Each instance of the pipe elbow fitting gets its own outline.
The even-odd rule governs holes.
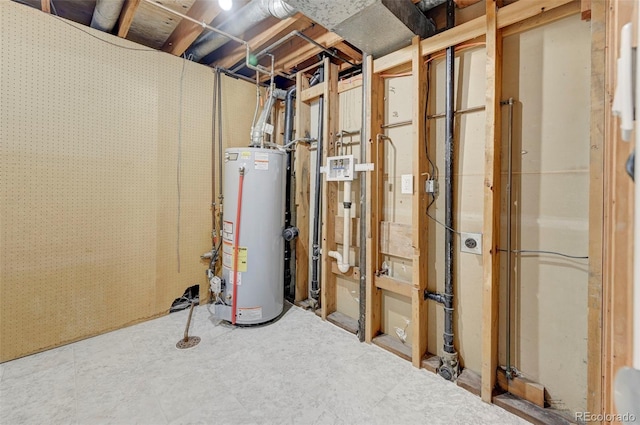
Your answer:
[[[331,257],[336,259],[337,263],[338,270],[342,273],[347,273],[351,267],[349,263],[345,263],[344,264],[342,255],[339,252],[335,251],[331,251],[327,254]]]

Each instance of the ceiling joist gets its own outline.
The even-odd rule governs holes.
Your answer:
[[[249,40],[248,41],[250,48],[254,53],[266,47],[285,36],[292,31],[296,30],[300,31],[304,31],[313,26],[312,20],[299,13],[292,17],[280,21],[274,25],[270,25]],[[229,43],[220,49],[220,59],[211,64],[224,68],[229,69],[244,59],[246,52],[245,46]]]
[[[136,12],[142,0],[126,0],[120,16],[119,21],[118,36],[122,38],[126,38],[134,18]]]
[[[162,47],[163,51],[179,56],[182,55],[204,30],[202,26],[190,21],[183,19],[174,30]],[[202,22],[209,23],[215,19],[220,14],[221,10],[217,2],[206,0],[196,0],[189,10],[187,15],[192,18]]]

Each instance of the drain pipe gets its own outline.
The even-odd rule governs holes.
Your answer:
[[[444,304],[445,322],[444,326],[442,364],[439,369],[439,373],[444,379],[454,380],[458,373],[458,355],[454,346],[454,326],[453,322],[454,304],[454,288],[453,284],[454,264],[454,234],[450,229],[454,228],[453,206],[454,188],[453,184],[454,168],[454,88],[455,66],[455,48],[451,46],[446,49],[446,82],[445,117],[446,123],[445,128],[445,224],[448,230],[445,234],[445,281]],[[447,28],[453,28],[455,24],[455,6],[453,0],[447,0]]]
[[[350,268],[350,252],[351,230],[351,193],[352,181],[345,181],[343,188],[344,195],[343,202],[344,211],[343,230],[343,254],[341,254],[337,251],[329,251],[328,255],[337,260],[337,267],[341,273],[347,273]]]
[[[297,89],[295,85],[287,91],[285,99],[284,143],[285,146],[289,145],[293,139],[294,102]],[[290,149],[287,153],[286,182],[285,191],[285,229],[288,229],[291,225],[292,212],[291,203],[292,177],[292,163],[293,155]],[[285,292],[290,300],[295,297],[294,288],[292,282],[291,261],[292,257],[292,245],[290,240],[285,239],[284,264]]]
[[[367,257],[366,252],[367,229],[366,214],[366,207],[367,203],[366,194],[366,185],[367,173],[360,173],[360,231],[359,264],[360,277],[359,282],[359,306],[358,337],[360,342],[365,342],[366,322],[366,261]],[[367,157],[367,144],[369,141],[369,130],[367,126],[367,106],[369,99],[369,86],[370,82],[366,78],[368,74],[368,53],[362,51],[362,110],[361,121],[360,144],[360,154],[361,162],[365,162]]]
[[[324,99],[321,95],[319,99],[318,132],[316,147],[316,164],[315,187],[313,226],[312,257],[311,297],[316,301],[319,297],[320,291],[318,277],[319,279],[319,269],[320,247],[319,235],[320,219],[320,205],[322,193],[322,176],[321,172],[322,162],[323,138],[323,127],[324,115],[323,111],[324,103]],[[324,77],[324,70],[321,66],[316,72],[309,85],[314,85],[323,81]]]

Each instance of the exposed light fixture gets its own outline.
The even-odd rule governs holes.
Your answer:
[[[224,11],[228,11],[232,8],[233,4],[233,0],[218,0],[218,1],[220,8],[224,10]]]

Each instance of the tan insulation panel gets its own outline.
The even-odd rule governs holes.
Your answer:
[[[167,312],[171,302],[189,286],[206,283],[200,255],[210,249],[211,133],[213,74],[210,69],[163,53],[131,50],[144,47],[88,28],[76,29],[56,18],[13,2],[0,2],[0,232],[0,361],[5,361],[137,322]],[[178,154],[180,158],[180,218],[178,222]],[[96,39],[103,38],[125,49]]]

